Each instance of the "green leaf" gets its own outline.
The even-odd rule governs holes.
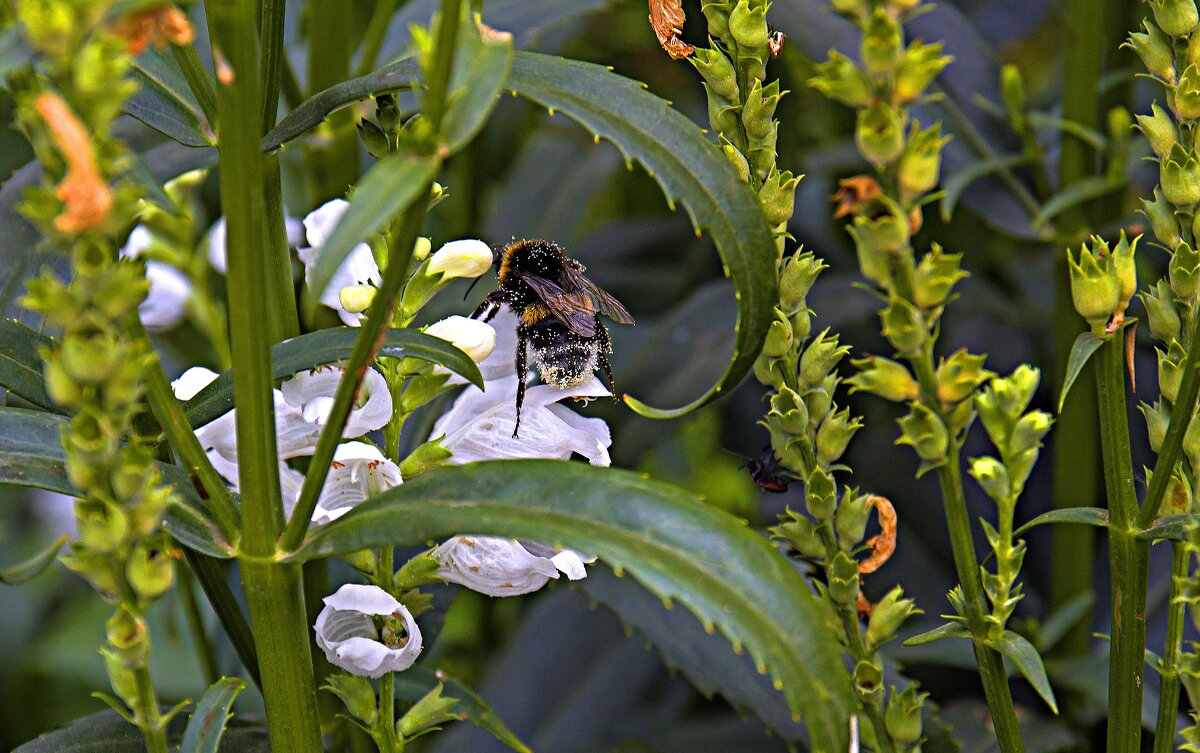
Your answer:
[[[289,113],[263,138],[261,145],[262,151],[271,151],[296,138],[322,122],[330,113],[355,102],[380,94],[416,86],[421,81],[421,72],[416,60],[409,58],[394,63],[367,75],[341,82],[310,97]]]
[[[1082,524],[1103,527],[1107,527],[1109,523],[1109,514],[1106,509],[1090,507],[1078,507],[1051,510],[1036,517],[1018,528],[1014,533],[1014,537],[1019,536],[1031,529],[1040,525],[1053,523]]]
[[[1196,524],[1196,516],[1192,514],[1180,514],[1178,515],[1165,516],[1156,520],[1152,526],[1138,533],[1137,538],[1149,540],[1164,540],[1187,541],[1189,534]]]
[[[628,162],[639,161],[658,182],[672,207],[677,198],[688,212],[697,231],[707,230],[712,236],[728,276],[733,280],[739,313],[732,359],[719,382],[697,399],[676,409],[657,409],[627,395],[625,400],[636,413],[654,418],[672,418],[685,415],[730,391],[745,377],[759,354],[778,299],[775,243],[756,196],[739,178],[736,169],[703,135],[699,127],[636,81],[622,77],[599,65],[524,51],[516,53],[508,84],[521,95],[579,122],[597,138],[607,139],[617,147]]]
[[[68,422],[65,418],[40,412],[13,408],[0,408],[0,483],[39,488],[75,496],[80,493],[67,478],[64,453],[61,444],[61,432]],[[185,472],[176,466],[158,463],[157,467],[164,481],[172,486],[175,492],[175,502],[168,510],[163,522],[164,528],[183,545],[214,557],[227,559],[234,555],[234,549],[223,537],[205,510],[204,503]]]
[[[19,585],[33,579],[53,563],[60,549],[69,539],[69,534],[63,534],[37,553],[24,561],[0,570],[0,583],[12,586]]]
[[[273,379],[284,379],[302,371],[348,358],[358,332],[357,328],[335,327],[304,334],[272,346]],[[416,358],[443,366],[483,390],[483,381],[477,365],[463,352],[445,340],[410,329],[392,329],[388,331],[377,355],[398,358]],[[233,391],[232,372],[225,372],[194,396],[185,406],[186,416],[193,427],[202,426],[233,409]]]
[[[216,137],[173,57],[167,53],[151,48],[134,60],[135,78],[140,85],[138,90],[124,105],[125,112],[157,131],[182,144],[193,147],[211,146],[216,144]]]
[[[1032,225],[1039,229],[1052,219],[1068,209],[1123,188],[1127,181],[1123,178],[1094,176],[1081,179],[1072,183],[1066,189],[1055,194],[1046,201],[1032,220]]]
[[[451,711],[458,714],[465,714],[465,719],[485,730],[502,743],[520,753],[532,753],[531,749],[518,738],[492,710],[477,692],[439,670],[435,671],[423,666],[417,666],[395,675],[395,697],[413,705],[441,683],[446,696],[459,699]]]
[[[849,679],[839,649],[826,627],[826,608],[813,594],[802,575],[766,541],[738,520],[680,489],[626,471],[558,461],[524,460],[485,462],[434,470],[364,503],[345,516],[314,531],[290,560],[300,561],[388,545],[420,544],[461,533],[515,536],[573,548],[599,557],[611,566],[630,573],[660,599],[681,602],[707,626],[723,631],[733,642],[735,652],[745,645],[760,672],[770,672],[796,717],[804,716],[816,751],[844,751],[851,703]]]
[[[317,251],[308,280],[309,289],[313,292],[311,305],[316,306],[317,295],[324,290],[332,276],[355,245],[366,240],[372,234],[379,231],[398,214],[417,201],[424,201],[427,197],[419,195],[436,174],[438,161],[432,157],[399,152],[387,156],[372,167],[357,185],[344,214],[326,241]]]
[[[223,677],[207,689],[189,719],[184,732],[180,753],[217,753],[220,743],[228,722],[231,717],[230,709],[237,696],[245,687],[245,682],[239,678]]]
[[[42,371],[42,361],[38,349],[50,345],[50,339],[12,320],[0,318],[0,385],[32,404],[42,409],[57,412],[61,410],[47,394]]]
[[[41,736],[18,747],[13,753],[146,753],[146,744],[141,731],[112,710],[106,710],[76,719],[64,727]],[[231,725],[222,742],[221,753],[270,753],[269,739],[264,729],[245,725]],[[184,728],[183,719],[177,718],[168,726],[168,742],[173,746],[180,743]]]
[[[456,51],[458,58],[454,66],[450,92],[450,103],[445,115],[442,137],[448,151],[455,152],[472,140],[485,124],[495,105],[512,66],[513,46],[511,35],[491,31],[483,32],[468,13],[460,33],[460,41]]]
[[[959,200],[972,183],[991,174],[1018,166],[1027,162],[1029,158],[1024,155],[1007,155],[971,162],[964,168],[947,177],[943,184],[943,193],[940,203],[940,212],[944,221],[949,222]]]
[[[1003,638],[986,643],[1012,661],[1020,672],[1047,704],[1054,714],[1058,714],[1057,704],[1041,658],[1034,646],[1025,638],[1010,630],[1006,630]]]
[[[1089,333],[1081,333],[1076,339],[1072,347],[1069,357],[1066,374],[1058,403],[1058,413],[1062,412],[1068,393],[1084,367],[1093,354],[1105,343],[1108,339]]]
[[[903,646],[910,647],[921,646],[948,638],[970,638],[970,635],[959,622],[948,622],[936,628],[909,638],[903,642]]]

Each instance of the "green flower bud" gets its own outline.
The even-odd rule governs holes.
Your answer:
[[[851,417],[848,408],[840,412],[828,414],[822,422],[816,435],[817,463],[823,467],[828,467],[841,457],[853,436],[863,425],[859,417]]]
[[[750,167],[745,156],[722,134],[719,138],[721,148],[726,157],[736,168],[740,179],[744,182],[748,182],[750,177]]]
[[[1024,415],[1016,423],[1006,450],[1014,455],[1037,450],[1041,448],[1041,440],[1049,431],[1053,423],[1053,416],[1043,411],[1035,410]]]
[[[867,495],[858,495],[847,492],[838,506],[835,515],[834,525],[838,541],[843,550],[850,550],[856,547],[864,537],[872,507],[871,498]]]
[[[900,113],[880,100],[869,107],[860,111],[857,118],[856,135],[856,142],[862,155],[878,169],[897,159],[904,147],[904,120]]]
[[[761,139],[769,136],[772,129],[774,112],[780,99],[787,92],[780,92],[778,79],[763,87],[759,81],[755,80],[752,84],[743,109],[741,119],[747,133],[752,137]]]
[[[1078,264],[1069,248],[1067,252],[1071,290],[1076,311],[1095,329],[1104,327],[1119,306],[1121,290],[1111,259],[1108,247],[1101,239],[1093,236],[1094,253],[1085,246],[1081,246]]]
[[[933,243],[930,252],[923,256],[914,271],[913,290],[913,301],[923,310],[933,309],[945,303],[954,285],[959,281],[969,276],[960,266],[962,254],[945,254],[939,244]]]
[[[839,362],[850,350],[849,346],[839,346],[837,334],[830,335],[830,331],[826,329],[815,338],[808,346],[801,357],[799,365],[800,378],[803,383],[809,385],[818,385],[834,370]]]
[[[702,84],[707,94],[707,109],[709,122],[714,132],[724,135],[735,133],[740,125],[739,108],[734,103],[715,93],[707,83]]]
[[[457,698],[442,697],[443,685],[439,683],[412,706],[396,723],[396,731],[401,740],[408,740],[426,732],[440,724],[459,719],[458,715],[451,710],[460,702]]]
[[[1175,144],[1165,159],[1160,162],[1160,183],[1163,194],[1171,203],[1182,208],[1190,208],[1200,200],[1200,162],[1193,151],[1184,149],[1180,144]]]
[[[943,421],[931,410],[917,401],[910,404],[910,412],[904,417],[898,420],[902,433],[896,444],[911,445],[922,460],[933,462],[943,461],[949,445],[949,435]]]
[[[715,41],[710,38],[710,48],[696,48],[693,54],[687,58],[701,75],[712,91],[725,100],[736,103],[740,99],[736,73],[733,64],[725,54],[718,49]]]
[[[1011,489],[1007,471],[1003,464],[993,457],[973,458],[970,462],[969,473],[992,499],[999,502],[1009,500]]]
[[[853,673],[853,679],[857,693],[864,701],[873,704],[878,701],[883,692],[883,676],[882,667],[865,659],[858,662]]]
[[[787,513],[790,519],[769,530],[773,537],[787,542],[798,552],[805,557],[816,559],[826,557],[827,553],[821,538],[813,521],[806,517],[792,511],[788,509]]]
[[[1195,296],[1200,282],[1200,253],[1193,249],[1186,242],[1181,241],[1176,248],[1169,264],[1169,278],[1171,287],[1179,298],[1185,301]]]
[[[326,684],[322,689],[334,694],[343,702],[352,716],[369,726],[374,724],[378,715],[376,703],[376,695],[370,681],[364,677],[346,674],[331,674],[326,679]]]
[[[857,603],[859,591],[859,576],[857,562],[844,552],[838,552],[834,557],[829,567],[828,591],[831,599],[835,604],[848,608],[853,608]]]
[[[357,122],[357,132],[367,151],[374,158],[381,159],[391,152],[391,145],[383,129],[372,121],[360,118]]]
[[[1010,123],[1015,125],[1024,122],[1027,101],[1023,78],[1018,67],[1012,64],[1004,64],[1001,69],[1001,98]]]
[[[358,284],[342,288],[339,294],[339,298],[342,308],[351,313],[362,313],[370,307],[375,297],[376,288],[368,284]]]
[[[914,614],[918,614],[922,611],[917,609],[913,600],[903,598],[903,593],[901,587],[897,586],[884,597],[875,607],[870,617],[866,634],[868,650],[873,650],[895,637],[894,633],[904,621]]]
[[[1146,423],[1148,439],[1151,448],[1154,452],[1158,452],[1165,437],[1170,418],[1170,407],[1160,398],[1152,405],[1145,403],[1139,404],[1139,409],[1142,413]],[[1187,441],[1188,435],[1193,434],[1192,426],[1189,426],[1184,440],[1185,454],[1187,450]],[[1200,446],[1196,446],[1195,458],[1200,461]],[[1200,440],[1200,433],[1198,433],[1193,439]],[[1189,453],[1189,459],[1193,456]]]
[[[951,405],[967,398],[982,384],[994,377],[995,373],[982,368],[987,356],[970,354],[964,349],[959,349],[948,359],[941,359],[936,374],[938,399],[945,405]]]
[[[1178,118],[1186,121],[1200,118],[1200,68],[1191,63],[1185,68],[1172,92],[1169,92],[1169,103]]]
[[[776,168],[772,167],[771,171],[759,191],[759,199],[768,222],[773,226],[785,223],[790,219],[794,211],[795,193],[800,177],[795,176],[789,171],[780,172]]]
[[[1124,312],[1137,289],[1136,267],[1134,259],[1137,243],[1142,236],[1136,236],[1130,243],[1122,229],[1117,245],[1112,251],[1112,264],[1119,288],[1119,297],[1118,312]]]
[[[174,576],[174,563],[173,552],[166,541],[150,539],[139,543],[132,553],[126,569],[126,575],[130,584],[139,597],[146,600],[156,599],[172,587]]]
[[[906,366],[897,362],[878,356],[867,356],[866,358],[850,361],[860,371],[847,381],[852,387],[849,392],[866,391],[894,402],[906,402],[917,399],[919,388]]]
[[[61,366],[70,377],[82,384],[97,384],[106,380],[123,357],[121,348],[111,333],[101,333],[90,337],[79,335],[69,335],[63,339],[60,360]]]
[[[141,617],[122,605],[106,622],[106,634],[108,643],[121,663],[126,666],[137,666],[143,664],[148,659],[150,645],[147,625]]]
[[[792,314],[790,319],[793,331],[793,336],[796,341],[802,341],[806,339],[811,332],[811,323],[812,313],[810,309],[802,308],[797,310]]]
[[[917,100],[928,86],[953,59],[951,56],[942,55],[943,43],[927,44],[915,40],[905,51],[901,61],[895,72],[893,91],[896,101],[901,104],[907,104]]]
[[[1173,120],[1157,103],[1152,103],[1152,116],[1140,115],[1136,116],[1138,127],[1145,136],[1153,151],[1160,159],[1167,156],[1174,145],[1178,143],[1179,139]]]
[[[872,251],[878,254],[901,253],[909,246],[909,219],[899,205],[884,196],[879,201],[880,213],[870,216],[863,214],[855,216],[852,233],[857,243],[869,245]]]
[[[994,378],[982,392],[976,396],[975,402],[988,435],[997,447],[1006,447],[1017,421],[1030,403],[1040,381],[1040,370],[1023,364],[1007,377]]]
[[[880,75],[891,73],[900,63],[904,50],[902,29],[898,21],[890,15],[881,7],[877,7],[863,32],[861,54],[868,71],[873,74]]]
[[[1122,46],[1133,50],[1141,59],[1148,72],[1171,85],[1176,82],[1172,44],[1170,39],[1156,26],[1148,21],[1143,22],[1144,33],[1132,33],[1126,43]]]
[[[1157,340],[1167,343],[1179,338],[1181,331],[1181,321],[1175,305],[1175,300],[1173,292],[1165,281],[1160,280],[1149,292],[1142,293],[1141,297],[1143,304],[1146,309],[1151,333]]]
[[[765,17],[767,9],[767,3],[756,0],[739,0],[730,13],[728,22],[729,34],[739,46],[751,50],[758,50],[767,46],[769,35]]]
[[[836,487],[833,478],[819,466],[811,471],[805,484],[805,501],[807,510],[812,517],[819,522],[828,522],[833,516],[837,500]],[[855,567],[855,573],[857,578],[857,567]]]
[[[1194,0],[1146,0],[1150,6],[1157,24],[1166,34],[1175,37],[1186,37],[1196,29],[1198,22],[1197,8]]]
[[[910,136],[900,157],[898,168],[898,181],[901,191],[902,200],[907,204],[912,203],[923,194],[931,190],[937,185],[940,167],[940,155],[942,148],[951,138],[941,136],[941,123],[937,123],[921,131],[914,120]]]
[[[82,397],[82,389],[76,380],[70,376],[62,366],[60,358],[52,356],[48,358],[44,356],[44,378],[48,395],[58,404],[65,407],[77,406]]]
[[[880,312],[882,324],[882,333],[897,352],[903,355],[910,355],[918,353],[925,343],[928,332],[927,326],[920,312],[907,301],[896,296],[892,296],[887,307]]]
[[[1175,212],[1175,208],[1166,201],[1160,189],[1155,186],[1154,193],[1154,201],[1141,200],[1143,214],[1149,221],[1154,234],[1163,245],[1174,249],[1181,241],[1180,228]]]
[[[1186,352],[1177,340],[1172,340],[1166,353],[1156,347],[1158,366],[1158,376],[1159,388],[1162,395],[1168,402],[1174,404],[1177,398],[1183,374],[1183,363],[1186,358]]]
[[[89,549],[98,553],[108,553],[115,552],[123,546],[128,536],[129,522],[125,511],[115,504],[92,499],[81,499],[76,504],[76,515],[80,542]]]
[[[770,402],[771,409],[768,413],[768,421],[773,419],[781,431],[794,435],[800,435],[807,429],[809,420],[807,407],[801,396],[784,385],[771,397]]]
[[[853,108],[867,107],[874,98],[873,86],[870,80],[856,64],[844,55],[836,51],[831,51],[828,60],[816,65],[814,75],[809,81],[809,85],[818,90],[825,96]]]
[[[894,687],[885,712],[885,725],[888,735],[897,743],[904,745],[913,745],[921,739],[922,731],[921,711],[928,694],[918,693],[916,684],[911,684],[900,693],[896,694]]]
[[[783,308],[788,311],[796,311],[804,307],[807,294],[821,271],[827,268],[822,260],[810,252],[799,251],[784,259],[779,280],[780,298]]]
[[[762,351],[763,355],[772,358],[780,358],[787,354],[793,345],[793,335],[789,319],[780,309],[776,308],[774,320],[770,324],[764,343]]]
[[[729,33],[729,12],[727,0],[709,0],[701,4],[701,11],[706,18],[711,33],[718,38],[725,38]]]

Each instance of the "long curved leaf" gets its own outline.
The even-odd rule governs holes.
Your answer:
[[[1052,510],[1042,514],[1029,521],[1014,531],[1014,536],[1019,536],[1033,528],[1044,524],[1055,523],[1082,524],[1103,527],[1107,527],[1109,523],[1109,512],[1103,508],[1083,507],[1077,508],[1065,508]]]
[[[67,419],[41,412],[11,408],[0,408],[0,483],[39,488],[75,496],[80,494],[67,477],[60,435]],[[204,503],[186,474],[178,467],[159,463],[157,467],[166,483],[174,487],[176,502],[168,510],[163,522],[164,528],[183,545],[214,557],[230,559],[235,549],[225,540],[204,510]]]
[[[452,69],[450,103],[446,113],[443,135],[445,146],[453,154],[473,139],[484,126],[493,109],[511,69],[513,54],[513,44],[511,35],[481,30],[472,18],[464,18],[456,53],[458,60]]]
[[[191,715],[184,732],[180,753],[216,753],[231,716],[230,710],[235,699],[246,686],[244,681],[239,678],[223,677],[207,689]]]
[[[1034,646],[1022,636],[1010,630],[1006,630],[1002,638],[988,642],[992,647],[1011,660],[1021,673],[1055,714],[1059,713],[1057,703],[1041,658]]]
[[[56,412],[61,410],[47,394],[42,371],[42,361],[38,349],[51,343],[50,339],[13,320],[0,319],[0,386],[10,391],[39,408]]]
[[[272,347],[273,379],[281,379],[305,370],[348,358],[357,335],[357,329],[340,327],[321,330],[286,340]],[[414,330],[393,329],[388,331],[378,355],[398,358],[411,357],[441,365],[483,389],[482,377],[477,366],[466,354],[446,341]],[[194,396],[185,406],[185,412],[192,426],[201,426],[217,418],[233,408],[233,391],[232,372],[225,372]]]
[[[602,66],[531,52],[517,52],[508,82],[515,92],[580,123],[596,137],[612,141],[628,162],[639,161],[660,185],[672,205],[677,198],[689,214],[697,231],[706,230],[712,235],[726,271],[735,285],[738,314],[733,356],[722,378],[703,395],[678,409],[657,409],[627,395],[624,400],[638,413],[653,418],[675,418],[693,411],[730,391],[747,375],[760,351],[778,296],[775,268],[776,252],[772,234],[756,197],[739,178],[733,165],[702,135],[701,128],[637,82],[614,73]]]
[[[152,48],[135,59],[134,70],[140,88],[125,103],[123,110],[148,126],[186,146],[201,147],[216,145],[216,137],[173,57]]]
[[[838,648],[825,624],[825,611],[801,575],[765,541],[736,519],[683,491],[630,472],[556,461],[526,460],[479,463],[432,471],[363,504],[344,517],[314,531],[290,560],[301,561],[387,545],[418,544],[461,533],[519,536],[596,554],[611,566],[628,572],[661,599],[684,603],[707,628],[720,629],[733,641],[735,652],[746,646],[760,672],[770,672],[794,715],[805,720],[816,752],[844,751],[851,705],[848,677]]]

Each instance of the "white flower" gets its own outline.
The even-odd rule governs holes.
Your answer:
[[[551,578],[558,579],[560,571],[573,581],[586,578],[585,561],[578,553],[568,549],[557,553],[543,545],[521,543],[513,539],[490,536],[470,536],[458,535],[440,545],[430,554],[441,564],[436,574],[445,580],[491,596],[508,596],[525,594],[541,589]]]
[[[303,421],[315,427],[318,434],[327,420],[334,401],[337,386],[344,372],[343,366],[328,365],[300,373],[282,384],[280,390],[287,404],[300,411]],[[358,395],[356,405],[352,410],[343,431],[343,438],[358,437],[383,427],[392,417],[392,398],[385,378],[376,370],[367,368]]]
[[[477,364],[488,358],[496,346],[497,332],[490,324],[460,316],[451,316],[430,325],[424,330],[426,334],[448,341],[468,355]]]
[[[163,262],[147,259],[145,265],[145,273],[150,286],[147,296],[139,305],[138,312],[143,325],[149,332],[160,332],[170,330],[181,323],[186,317],[188,300],[193,289],[189,278],[177,269]],[[146,227],[138,225],[131,232],[125,245],[119,252],[120,258],[137,259],[154,243],[154,238]]]
[[[495,342],[491,353],[478,364],[485,386],[492,382],[513,376],[516,372],[517,329],[520,323],[516,315],[506,306],[501,306],[490,324],[495,334]],[[468,384],[466,379],[457,375],[452,375],[447,384]]]
[[[375,446],[360,442],[347,442],[337,448],[333,464],[324,485],[311,521],[318,524],[327,523],[343,515],[362,502],[402,483],[399,467],[383,455]]]
[[[216,372],[204,367],[191,367],[170,384],[177,399],[185,401],[190,400],[219,376]]]
[[[356,327],[361,325],[362,313],[348,311],[342,304],[342,288],[368,285],[377,286],[382,280],[379,267],[368,244],[360,243],[353,247],[329,280],[324,290],[318,292],[318,299],[322,304],[336,311],[345,324]],[[306,283],[310,283],[317,255],[348,208],[349,203],[341,199],[335,199],[323,205],[307,215],[303,221],[303,225],[309,246],[298,250],[298,255],[306,270]]]
[[[225,217],[220,217],[210,230],[208,236],[208,257],[210,265],[221,274],[225,274],[227,270],[227,227]],[[291,217],[285,217],[285,229],[289,247],[298,248],[303,240],[303,227],[300,221]]]
[[[562,391],[551,385],[536,385],[527,389],[522,410],[520,437],[512,437],[516,422],[515,399],[518,378],[514,375],[487,383],[486,393],[469,386],[436,424],[431,436],[445,435],[442,445],[454,453],[450,461],[459,464],[482,460],[528,458],[569,459],[575,452],[585,457],[594,465],[606,466],[612,463],[607,448],[612,444],[609,429],[602,419],[584,417],[557,403],[566,398],[590,398],[610,395],[596,377]]]
[[[332,595],[324,598],[325,606],[318,615],[314,627],[317,643],[331,663],[355,675],[376,678],[411,667],[422,650],[422,635],[409,610],[384,590],[376,586],[345,584]],[[384,618],[383,638],[373,619],[376,615]]]
[[[426,273],[432,276],[441,272],[443,279],[458,278],[477,278],[491,268],[493,261],[493,255],[490,247],[481,240],[466,239],[454,241],[445,244],[430,257]]]

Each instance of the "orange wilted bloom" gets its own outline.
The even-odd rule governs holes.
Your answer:
[[[682,41],[678,37],[686,17],[681,7],[681,0],[649,0],[650,22],[663,49],[669,54],[671,58],[676,60],[688,57],[694,52],[694,47]]]
[[[859,563],[858,569],[861,574],[871,573],[879,569],[892,555],[896,549],[897,518],[895,509],[888,499],[878,495],[870,495],[869,500],[874,507],[881,527],[881,533],[867,540],[866,544],[872,551],[870,555]]]
[[[184,45],[192,42],[194,38],[194,30],[187,15],[171,4],[132,13],[119,20],[112,28],[113,33],[127,40],[129,52],[134,55],[139,54],[152,44],[160,51],[169,43]]]
[[[882,191],[880,184],[874,178],[864,175],[860,175],[840,180],[838,189],[830,198],[837,203],[833,217],[840,218],[849,215],[857,215],[862,206],[881,195]]]
[[[75,234],[102,224],[106,219],[113,205],[112,191],[100,174],[87,130],[65,102],[55,94],[46,92],[39,95],[35,103],[36,110],[47,126],[51,137],[67,165],[67,174],[57,187],[56,196],[66,204],[64,211],[55,220],[55,228],[66,234]]]

